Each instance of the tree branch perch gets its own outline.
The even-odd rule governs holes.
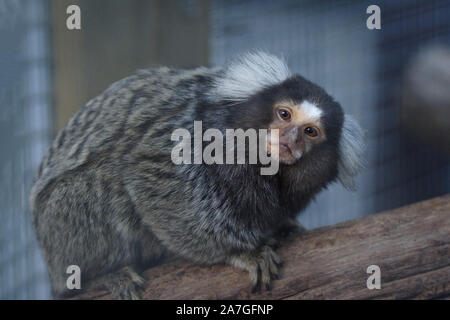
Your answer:
[[[223,265],[203,266],[181,260],[158,266],[147,270],[143,275],[149,280],[143,295],[143,299],[415,299],[450,299],[450,194],[394,210],[307,232],[286,243],[278,252],[285,261],[281,278],[275,281],[272,291],[252,294],[247,273],[232,267]],[[368,290],[365,283],[370,275],[365,272],[369,265],[378,265],[381,270],[381,289]],[[110,295],[104,291],[82,293],[74,299],[111,299]]]

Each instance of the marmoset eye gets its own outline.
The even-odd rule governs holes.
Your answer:
[[[314,127],[306,127],[304,130],[305,134],[306,134],[311,137],[317,137],[318,135],[318,130]]]
[[[286,121],[290,121],[292,117],[290,111],[286,109],[279,109],[278,112],[278,114],[281,120]]]

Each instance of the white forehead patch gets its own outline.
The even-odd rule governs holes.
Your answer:
[[[313,103],[308,101],[305,101],[301,103],[300,107],[306,118],[311,119],[319,119],[322,115],[322,111],[321,109],[317,107],[317,105]]]
[[[214,84],[214,88],[209,97],[214,100],[224,100],[238,102],[245,100],[259,91],[272,85],[280,83],[287,79],[291,75],[287,66],[283,60],[275,56],[262,52],[251,52],[233,61],[224,68],[223,74],[216,79]]]

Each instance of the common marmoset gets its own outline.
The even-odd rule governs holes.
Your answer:
[[[221,68],[199,68],[191,70],[182,70],[163,67],[141,71],[112,85],[103,93],[87,103],[58,134],[40,166],[31,194],[35,229],[49,272],[55,297],[64,297],[72,292],[66,288],[66,270],[69,265],[78,265],[81,271],[82,287],[89,281],[105,286],[117,298],[137,298],[144,279],[138,274],[142,269],[165,259],[181,257],[205,264],[226,263],[248,270],[253,287],[267,287],[278,273],[281,260],[274,249],[281,234],[298,227],[296,217],[317,193],[338,178],[346,187],[353,187],[353,178],[361,167],[363,146],[361,128],[349,117],[344,115],[341,106],[320,87],[298,75],[293,75],[281,59],[266,53],[254,52],[233,60]],[[273,175],[261,175],[259,164],[174,164],[170,155],[177,142],[170,139],[174,129],[185,128],[192,133],[194,121],[202,121],[202,129],[262,128],[279,130],[279,171]]]

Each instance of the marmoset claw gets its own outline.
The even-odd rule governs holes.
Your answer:
[[[264,290],[270,290],[272,285],[272,281],[278,278],[282,263],[282,259],[278,255],[269,245],[264,245],[260,251],[254,252],[245,252],[235,256],[230,259],[230,264],[236,267],[247,270],[249,273],[250,281],[252,285],[252,292],[255,292]]]

